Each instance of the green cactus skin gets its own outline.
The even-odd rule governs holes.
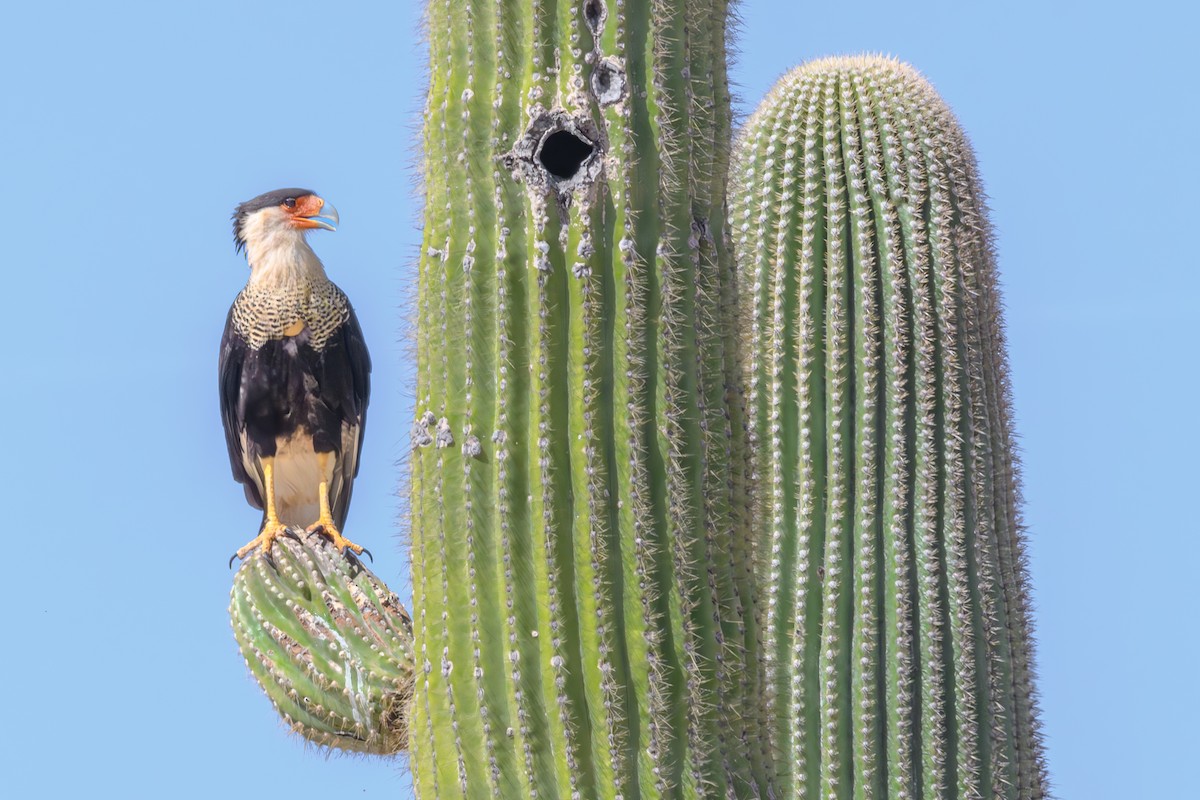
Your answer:
[[[230,608],[235,637],[249,668],[290,728],[316,744],[353,751],[383,755],[395,754],[406,747],[413,682],[411,620],[393,593],[358,562],[349,560],[335,550],[324,536],[307,536],[298,528],[292,537],[277,538],[267,557],[257,551],[244,561],[235,576]]]
[[[760,695],[745,442],[737,342],[735,278],[723,214],[730,127],[725,44],[726,0],[431,0],[427,18],[431,68],[425,132],[425,230],[419,269],[416,409],[411,466],[412,545],[417,677],[410,757],[419,799],[762,797],[769,765]]]
[[[780,796],[803,798],[1038,798],[1045,795],[1045,773],[1033,685],[1033,659],[1005,356],[991,240],[973,154],[952,113],[914,70],[884,58],[836,58],[811,63],[785,76],[748,121],[734,150],[732,213],[750,351],[747,401],[763,565],[765,678]]]

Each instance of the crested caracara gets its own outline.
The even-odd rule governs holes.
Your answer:
[[[364,549],[341,536],[361,449],[369,391],[370,360],[356,316],[345,294],[326,275],[323,264],[306,241],[306,232],[320,228],[335,230],[337,211],[313,192],[302,189],[283,189],[263,194],[239,205],[232,214],[235,246],[246,254],[251,276],[229,311],[220,349],[219,374],[220,407],[232,470],[251,505],[264,511],[259,535],[236,552],[239,559],[258,547],[267,553],[274,538],[294,525],[330,537],[337,549],[361,553]]]

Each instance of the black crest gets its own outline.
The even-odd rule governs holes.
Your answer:
[[[247,217],[251,214],[262,209],[282,204],[287,199],[297,199],[304,196],[315,194],[312,190],[298,188],[284,188],[262,194],[238,205],[235,209],[232,216],[234,241],[237,252],[242,252],[246,246],[246,242],[242,233],[242,227]]]

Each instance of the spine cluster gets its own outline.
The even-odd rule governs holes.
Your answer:
[[[426,223],[419,274],[417,419],[414,424],[411,501],[417,683],[410,748],[420,798],[627,798],[765,797],[770,755],[757,682],[760,636],[756,620],[734,270],[724,215],[730,124],[725,45],[726,7],[722,0],[432,0],[428,11],[431,75],[425,134]]]
[[[1003,341],[993,253],[973,155],[954,117],[929,85],[908,67],[882,58],[837,58],[812,63],[784,76],[739,136],[731,179],[748,354],[748,408],[764,603],[765,686],[780,796],[803,798],[1041,798],[1046,789],[1034,691],[1028,603]]]

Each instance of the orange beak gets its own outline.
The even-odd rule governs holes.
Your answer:
[[[321,228],[334,231],[339,221],[339,217],[335,207],[316,195],[307,195],[297,199],[295,207],[287,211],[292,217],[293,226],[303,229],[312,229]]]

